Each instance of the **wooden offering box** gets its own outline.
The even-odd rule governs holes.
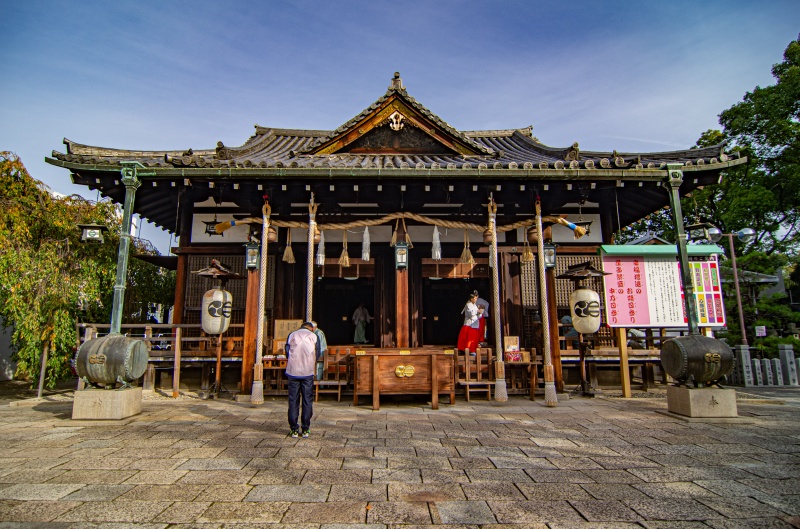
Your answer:
[[[354,405],[358,405],[358,398],[362,395],[372,395],[373,409],[378,410],[380,406],[380,395],[405,395],[422,394],[431,395],[432,409],[438,409],[438,397],[442,392],[450,395],[450,404],[455,404],[455,362],[454,349],[446,350],[435,348],[415,349],[356,349],[354,357]]]

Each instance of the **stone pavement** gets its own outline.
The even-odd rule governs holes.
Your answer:
[[[515,396],[505,403],[475,400],[433,410],[422,400],[384,401],[380,410],[327,400],[317,403],[310,439],[289,438],[284,398],[275,398],[258,407],[226,400],[144,400],[142,415],[115,422],[71,421],[71,400],[0,406],[0,528],[276,528],[287,526],[332,529],[444,526],[450,527],[587,528],[800,528],[800,406],[767,400],[739,401],[740,418],[731,422],[689,422],[665,415],[665,398],[572,398],[553,408]]]

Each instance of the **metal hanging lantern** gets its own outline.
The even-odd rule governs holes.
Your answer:
[[[556,267],[556,245],[551,243],[544,243],[543,246],[543,258],[544,264],[546,268],[551,269]]]
[[[601,321],[600,298],[599,294],[588,287],[578,285],[569,297],[570,310],[572,319],[572,326],[578,333],[585,334],[591,334],[597,332],[600,327]]]
[[[108,230],[107,226],[96,224],[79,224],[78,227],[82,229],[81,242],[92,242],[103,243],[104,241],[103,232]]]
[[[397,241],[395,244],[395,255],[396,269],[406,269],[408,266],[408,244],[404,241]]]
[[[260,257],[259,244],[254,242],[250,242],[245,245],[245,264],[247,269],[250,270],[258,269],[259,265]]]
[[[232,306],[232,296],[230,292],[223,290],[220,286],[207,291],[203,296],[201,314],[202,329],[205,333],[214,335],[223,333],[227,331],[231,320]]]

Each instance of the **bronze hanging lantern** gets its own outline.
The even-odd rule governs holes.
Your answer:
[[[533,245],[538,243],[538,234],[536,229],[535,226],[532,226],[528,228],[526,232],[526,236],[528,243]]]
[[[276,228],[272,226],[269,226],[267,232],[267,241],[270,243],[276,243],[278,240],[278,233]]]

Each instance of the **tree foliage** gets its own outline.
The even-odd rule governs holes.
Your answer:
[[[800,41],[794,40],[786,48],[783,61],[771,68],[776,84],[745,93],[744,99],[719,115],[723,130],[708,130],[700,136],[696,147],[706,147],[727,142],[729,151],[735,156],[747,156],[747,163],[725,170],[721,184],[696,190],[681,200],[684,225],[707,221],[725,233],[734,233],[748,226],[756,231],[756,239],[746,244],[733,237],[740,282],[743,286],[745,321],[751,335],[754,324],[765,325],[773,329],[783,329],[788,322],[800,322],[796,311],[791,311],[786,297],[758,298],[754,295],[758,289],[749,284],[747,271],[773,275],[782,269],[787,271],[796,284],[800,279],[798,249],[800,245],[800,116]],[[630,226],[615,239],[623,244],[649,232],[671,241],[675,240],[672,212],[665,208]],[[726,287],[729,332],[731,337],[740,336],[733,283],[727,282]],[[731,267],[729,241],[725,237],[720,243],[729,259],[723,267]],[[728,342],[738,343],[738,337]]]
[[[76,322],[87,321],[94,322],[110,320],[121,219],[119,208],[110,201],[91,202],[77,195],[57,197],[43,184],[30,176],[21,161],[12,153],[0,151],[0,286],[4,299],[0,312],[5,325],[13,328],[12,341],[18,377],[29,378],[38,375],[44,344],[50,344],[46,375],[49,387],[70,374],[69,364],[76,342]],[[141,280],[143,292],[160,292],[171,285],[174,293],[174,276],[156,271],[156,267],[139,262],[131,267],[139,276],[151,279]],[[108,227],[105,244],[81,243],[77,224],[102,224]],[[153,252],[152,247],[134,240],[135,252]]]

